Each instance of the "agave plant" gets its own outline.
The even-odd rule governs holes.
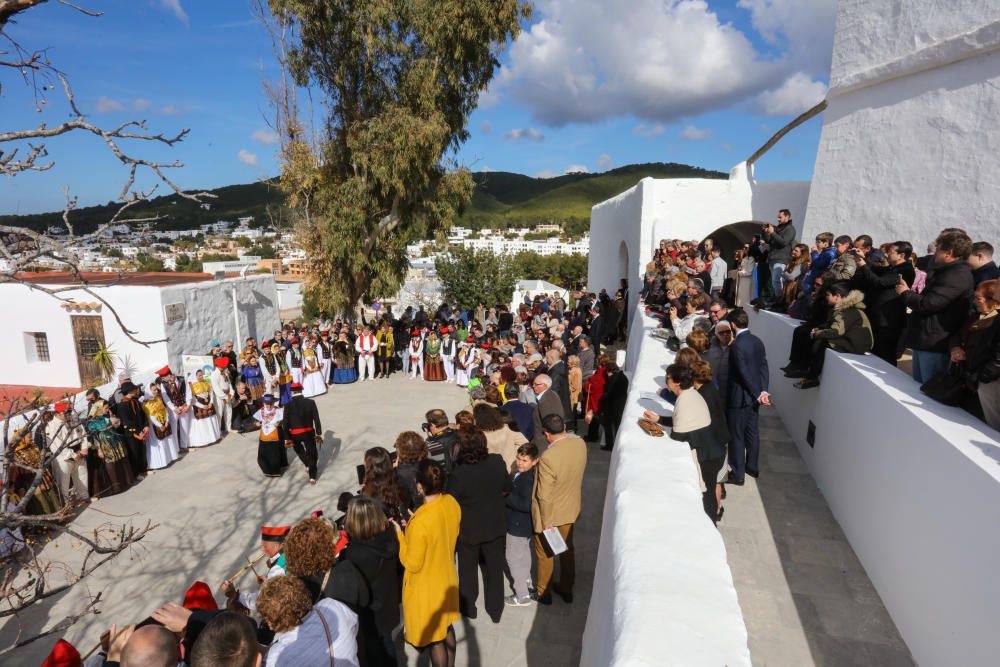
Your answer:
[[[109,346],[99,342],[97,351],[93,354],[92,359],[100,368],[103,380],[106,382],[110,381],[114,375],[118,359],[117,353]]]

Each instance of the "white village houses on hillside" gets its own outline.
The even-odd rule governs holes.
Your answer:
[[[269,275],[252,275],[242,278],[214,280],[207,274],[162,273],[84,274],[92,294],[76,288],[60,293],[58,297],[72,299],[72,304],[24,284],[0,284],[0,299],[8,316],[0,324],[0,345],[5,352],[4,363],[0,371],[0,385],[25,385],[41,387],[78,388],[101,385],[109,379],[94,358],[95,353],[106,347],[116,358],[115,373],[123,369],[140,374],[168,364],[179,371],[183,354],[205,355],[211,340],[234,339],[238,350],[246,337],[266,338],[279,328],[278,301],[274,278]],[[68,273],[21,274],[24,282],[53,289],[81,284]],[[139,341],[161,341],[147,345],[136,343],[125,334],[110,309],[92,295],[96,293],[116,310],[123,323]]]

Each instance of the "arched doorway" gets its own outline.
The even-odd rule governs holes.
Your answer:
[[[625,240],[620,243],[618,254],[618,284],[614,285],[615,290],[619,287],[621,280],[628,280],[630,276],[629,250]]]
[[[719,227],[704,237],[712,239],[715,246],[721,248],[723,258],[728,262],[732,261],[735,251],[741,249],[755,237],[761,234],[763,226],[768,223],[761,221],[739,221]]]

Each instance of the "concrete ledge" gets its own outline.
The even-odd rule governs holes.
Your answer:
[[[641,391],[658,391],[663,385],[664,368],[675,356],[660,341],[647,335],[656,323],[643,312],[640,304],[631,320],[626,371],[630,379],[629,399],[611,462],[593,590],[583,642],[582,667],[630,667],[674,665],[688,667],[747,666],[751,664],[746,630],[721,536],[704,513],[695,468],[688,445],[668,439],[648,437],[636,424],[644,409],[655,407],[639,397]]]
[[[1000,544],[1000,434],[960,409],[940,405],[922,394],[912,378],[874,357],[828,353],[819,389],[800,391],[778,369],[786,363],[795,321],[779,314],[751,312],[751,329],[767,346],[773,402],[833,513],[876,588],[917,663],[927,665],[970,665],[995,663],[995,630],[1000,624],[1000,581],[994,575]],[[812,446],[807,441],[811,422],[815,428]]]

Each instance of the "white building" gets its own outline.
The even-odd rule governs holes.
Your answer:
[[[233,261],[224,261],[204,262],[202,265],[203,272],[213,275],[220,273],[240,273],[245,271],[249,273],[255,272],[261,260],[261,256],[244,255]]]
[[[944,226],[964,228],[974,240],[997,241],[1000,211],[1000,5],[994,0],[907,1],[889,0],[840,1],[829,91],[803,236],[806,240],[823,231],[856,235],[868,232],[882,241],[908,240],[920,254]]]
[[[119,325],[110,309],[86,292],[71,289],[58,296],[74,300],[69,304],[32,288],[30,284],[50,288],[71,287],[80,283],[67,273],[24,274],[27,284],[0,284],[0,300],[7,313],[18,313],[0,322],[0,345],[5,352],[0,372],[0,384],[29,385],[44,387],[82,387],[103,384],[102,372],[92,355],[104,346],[117,358],[115,373],[124,368],[139,373],[155,370],[166,364],[179,369],[183,354],[205,354],[211,340],[263,338],[279,327],[277,295],[273,276],[255,275],[242,279],[213,280],[205,274],[145,273],[103,273],[83,274],[91,289],[113,307],[137,340],[151,343],[147,346],[131,341]]]

